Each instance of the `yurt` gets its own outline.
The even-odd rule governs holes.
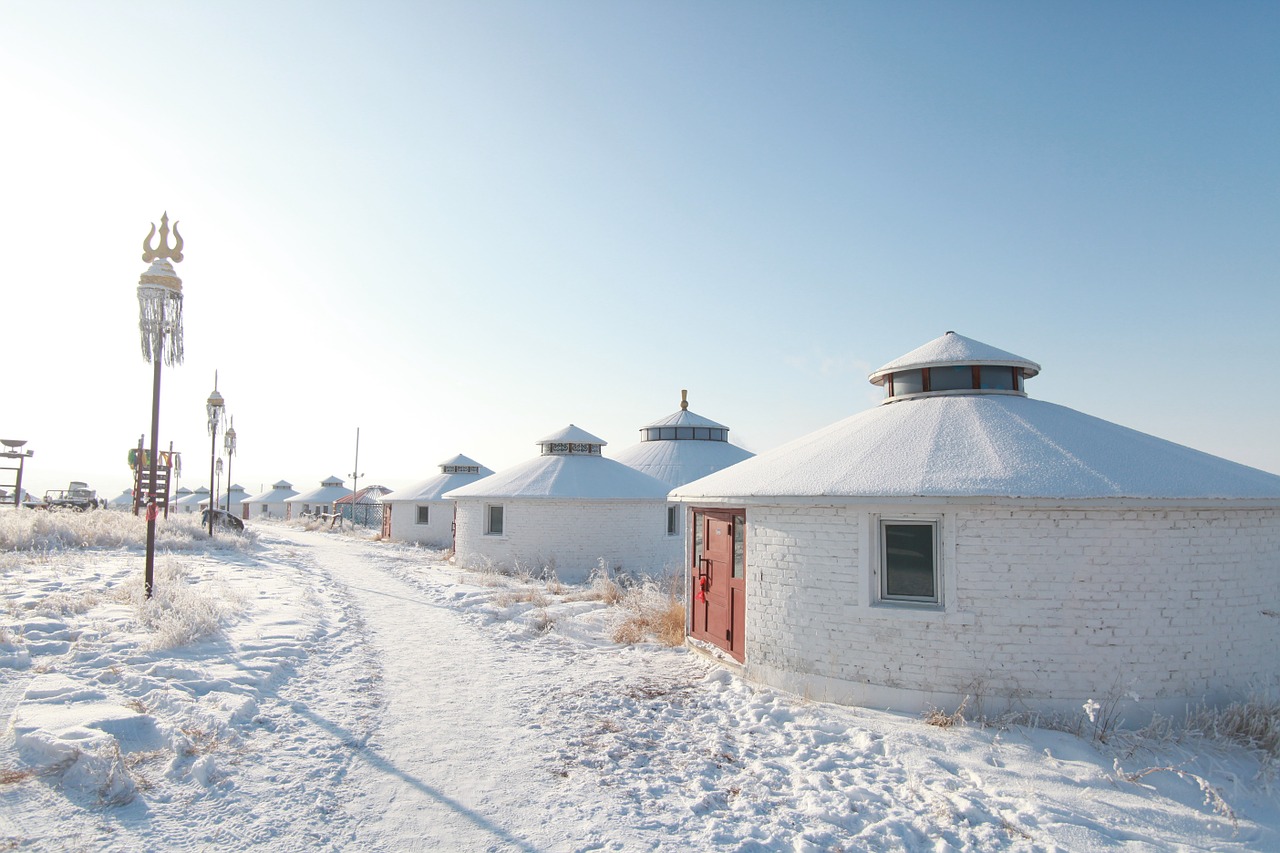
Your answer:
[[[417,543],[440,548],[452,546],[455,503],[442,497],[446,492],[474,482],[495,472],[466,456],[459,454],[439,464],[439,473],[430,478],[383,496],[382,501],[385,508],[383,537],[393,541]]]
[[[248,496],[243,486],[239,484],[234,484],[225,492],[218,495],[217,502],[218,509],[229,511],[229,514],[239,518],[244,518],[245,506]],[[209,502],[207,496],[201,503],[201,507],[207,507]]]
[[[274,484],[271,490],[250,497],[246,499],[248,506],[248,517],[255,519],[286,519],[286,500],[298,494],[287,480],[280,480]]]
[[[340,498],[351,494],[351,490],[344,487],[343,480],[334,476],[330,476],[321,482],[320,488],[285,499],[286,511],[286,518],[298,518],[334,513],[334,503]]]
[[[207,504],[209,497],[209,491],[207,487],[202,486],[193,491],[183,487],[178,490],[170,506],[170,511],[185,514],[199,514],[203,505]]]
[[[134,500],[132,488],[127,488],[120,494],[108,501],[108,508],[121,511],[132,511]]]
[[[601,455],[605,441],[571,424],[537,442],[542,453],[531,460],[443,494],[456,502],[455,558],[463,566],[489,564],[553,575],[568,583],[584,583],[599,566],[608,571],[652,574],[675,569],[681,557],[681,537],[667,531],[667,483]]]
[[[717,471],[751,457],[752,453],[728,441],[729,428],[688,410],[687,390],[682,390],[680,408],[674,413],[641,428],[641,442],[614,455],[614,459],[665,482],[671,487],[679,486]]]
[[[336,509],[345,520],[359,526],[382,528],[384,509],[381,498],[392,491],[381,485],[371,485],[337,499],[334,504]]]
[[[822,700],[914,711],[967,705],[987,713],[1015,710],[1079,714],[1085,702],[1106,704],[1130,723],[1280,688],[1280,477],[1027,396],[1023,383],[1041,371],[1033,361],[950,332],[872,372],[869,381],[886,389],[881,405],[673,491],[694,518],[688,538],[691,642],[740,660],[747,678]]]

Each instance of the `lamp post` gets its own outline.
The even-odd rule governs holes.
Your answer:
[[[231,506],[231,491],[232,485],[231,470],[232,458],[235,454],[237,437],[234,427],[234,420],[233,416],[229,418],[229,425],[224,434],[224,449],[226,454],[228,487],[227,498],[227,512],[229,517],[232,513]]]
[[[216,467],[217,487],[211,499],[210,510],[210,518],[213,518],[218,508],[217,505],[219,499],[220,489],[220,482],[224,466],[223,459],[219,456],[216,461]]]
[[[217,458],[217,434],[219,421],[225,409],[224,399],[217,389],[217,374],[215,370],[215,387],[208,398],[206,407],[208,422],[208,429],[211,436],[211,454],[210,485],[212,490],[208,529],[211,538],[214,534],[214,514],[212,510],[216,508],[216,499],[215,462]]]
[[[23,466],[25,459],[32,457],[35,451],[29,449],[25,451],[21,449],[27,442],[26,440],[0,440],[0,444],[4,445],[4,451],[0,451],[0,458],[17,459],[18,463],[16,468],[4,468],[8,470],[13,470],[17,471],[14,498],[15,509],[21,506]]]
[[[170,247],[168,239],[170,233],[166,211],[162,216],[156,248],[152,248],[151,243],[157,232],[154,222],[143,244],[142,260],[151,266],[140,276],[137,292],[142,353],[145,361],[153,364],[153,396],[148,491],[146,560],[144,578],[144,594],[149,599],[153,592],[156,507],[156,482],[157,478],[159,405],[162,361],[171,367],[182,363],[184,352],[183,341],[181,281],[171,264],[183,261],[183,240],[174,221],[174,245]]]

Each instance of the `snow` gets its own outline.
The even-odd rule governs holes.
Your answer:
[[[597,455],[546,455],[537,457],[446,493],[448,499],[504,497],[584,499],[588,500],[665,498],[670,488],[666,483],[612,459]]]
[[[619,462],[665,482],[670,487],[675,487],[715,472],[753,456],[749,451],[725,441],[697,440],[652,440],[641,442],[620,452],[613,458]]]
[[[1034,362],[988,344],[949,331],[943,335],[882,366],[868,377],[875,384],[882,384],[883,378],[889,373],[901,370],[949,364],[992,365],[1005,365],[1021,367],[1025,377],[1035,377],[1040,371],[1040,366]]]
[[[1020,396],[975,394],[922,397],[875,407],[673,491],[673,497],[888,497],[911,496],[946,497],[981,496],[1066,499],[1117,498],[1168,499],[1260,499],[1273,503],[1280,498],[1280,476],[1222,459],[1057,405]]]
[[[441,473],[381,497],[383,503],[408,502],[418,502],[440,500],[443,494],[453,488],[457,488],[493,474],[492,470],[462,454],[459,454],[439,464]],[[474,473],[445,473],[444,468],[452,466],[474,468],[479,469]]]
[[[626,610],[592,597],[589,590],[453,569],[435,552],[277,524],[251,523],[249,535],[209,539],[188,519],[163,521],[156,599],[141,599],[141,552],[141,523],[130,514],[109,513],[22,529],[16,511],[0,514],[0,713],[8,722],[0,758],[0,846],[28,849],[150,850],[204,847],[283,850],[943,850],[1278,849],[1280,806],[1274,791],[1274,759],[1220,741],[1112,733],[1101,742],[1082,711],[1078,724],[1086,736],[1011,724],[934,726],[917,717],[817,703],[745,683],[730,669],[686,648],[615,644],[609,639]]]

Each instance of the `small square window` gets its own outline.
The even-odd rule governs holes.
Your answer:
[[[667,535],[671,536],[678,535],[680,531],[679,521],[680,517],[680,508],[677,506],[667,506]]]
[[[416,523],[425,525],[429,523],[429,506],[418,505],[416,508],[417,512],[417,519]]]
[[[882,600],[931,604],[939,603],[937,524],[932,521],[885,521],[880,526],[881,551],[880,558],[881,571],[880,596]]]
[[[502,505],[487,505],[485,519],[485,534],[498,536],[503,534],[504,528],[504,514]]]

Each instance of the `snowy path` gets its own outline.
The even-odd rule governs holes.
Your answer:
[[[698,679],[706,667],[694,660],[673,672],[657,673],[651,663],[637,659],[625,679],[620,677],[617,650],[531,642],[521,636],[506,637],[445,602],[458,588],[422,575],[415,584],[396,577],[386,566],[396,555],[355,540],[282,530],[279,535],[306,553],[316,567],[344,585],[361,613],[371,651],[382,664],[380,691],[387,698],[384,716],[371,740],[358,752],[347,781],[355,789],[348,810],[359,817],[358,841],[363,849],[575,850],[652,847],[655,839],[642,842],[614,820],[627,808],[608,787],[584,794],[564,767],[564,733],[556,723],[561,707],[575,695],[619,688],[619,681]]]

